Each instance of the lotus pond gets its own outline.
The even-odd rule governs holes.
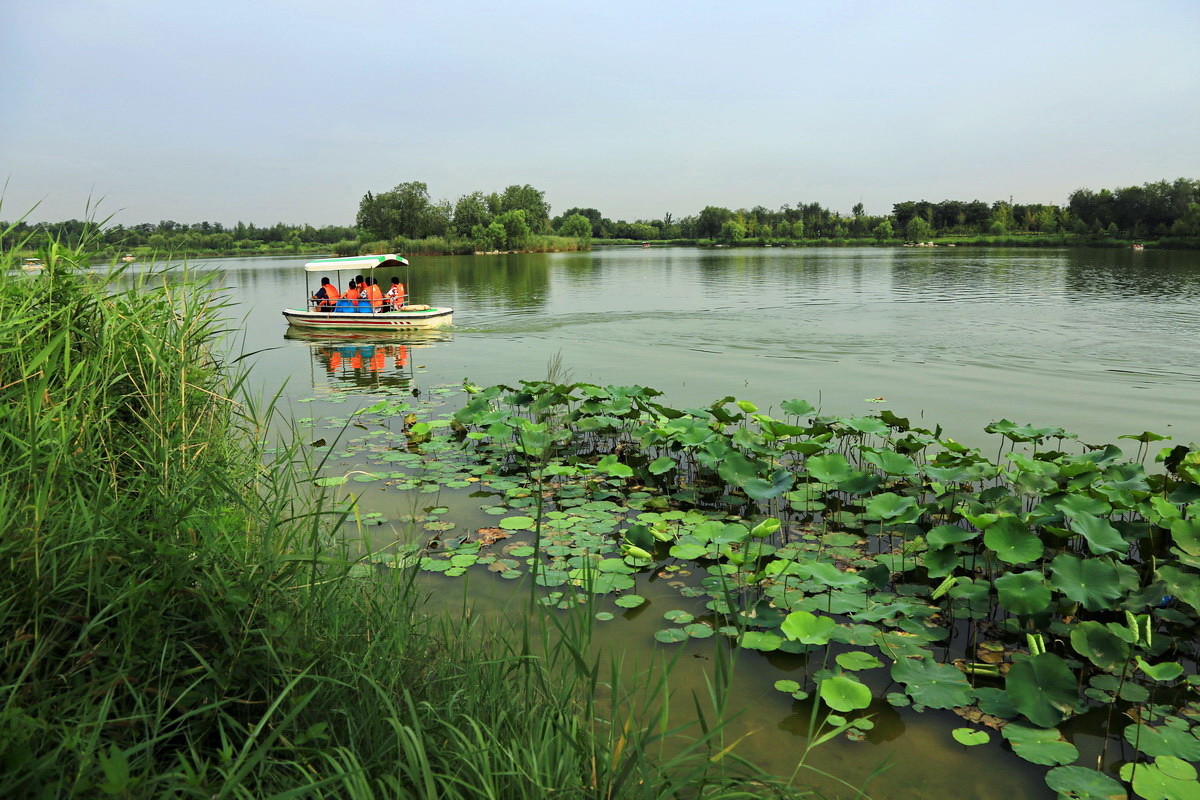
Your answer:
[[[541,602],[564,610],[583,605],[602,624],[647,603],[642,587],[655,581],[656,639],[664,648],[715,639],[742,650],[771,654],[789,675],[773,681],[773,690],[820,710],[823,726],[814,733],[869,740],[879,703],[915,711],[948,710],[960,718],[944,734],[965,749],[1003,740],[1018,758],[1047,767],[1046,784],[1069,797],[1118,797],[1130,783],[1141,798],[1194,797],[1200,740],[1196,629],[1200,616],[1200,451],[1147,432],[1116,445],[1080,446],[1063,430],[995,422],[996,452],[988,454],[886,411],[854,418],[823,415],[802,399],[782,402],[775,416],[729,396],[703,407],[678,409],[661,404],[652,388],[522,381],[517,386],[462,387],[464,403],[450,413],[422,415],[409,397],[386,398],[330,425],[355,425],[364,432],[336,454],[370,466],[317,479],[330,488],[378,482],[384,490],[434,495],[464,491],[495,524],[460,527],[439,500],[400,520],[418,533],[368,556],[379,565],[411,566],[449,578],[481,573],[508,580],[526,578],[542,589]],[[1100,741],[1084,755],[1072,740],[1077,733]],[[384,523],[376,511],[361,521]]]
[[[259,359],[258,375],[289,378],[297,414],[325,461],[319,481],[347,505],[350,526],[370,534],[372,569],[416,565],[438,602],[457,612],[466,597],[477,613],[518,614],[531,583],[547,606],[593,619],[596,648],[678,657],[672,676],[682,703],[703,686],[718,649],[737,653],[738,751],[786,775],[807,743],[832,735],[808,761],[877,797],[1196,797],[1196,635],[1200,596],[1195,409],[1198,264],[1174,253],[1155,270],[1119,262],[1130,254],[1058,254],[840,253],[818,254],[597,253],[502,260],[434,259],[427,279],[456,310],[457,328],[430,339],[399,342],[293,340]],[[271,268],[232,267],[225,279],[274,298],[296,288]],[[282,331],[274,308],[257,301],[245,329],[256,343]],[[746,314],[768,304],[753,326],[694,315],[717,300]],[[532,381],[560,349],[569,368],[590,379]],[[845,785],[804,772],[796,782],[850,797]],[[1028,419],[1070,423],[1077,432],[1026,423]],[[600,284],[622,289],[610,302],[594,291]]]

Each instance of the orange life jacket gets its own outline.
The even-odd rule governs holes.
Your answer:
[[[382,293],[378,286],[374,284],[367,287],[368,298],[373,308],[378,309],[383,303],[383,298]]]

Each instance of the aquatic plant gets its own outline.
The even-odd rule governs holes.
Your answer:
[[[970,722],[998,730],[1019,757],[1049,767],[1048,784],[1068,797],[1123,796],[1120,778],[1144,799],[1200,790],[1176,763],[1200,759],[1196,628],[1200,623],[1200,449],[1148,432],[1120,437],[1135,444],[1132,457],[1115,444],[1085,445],[1063,429],[997,421],[986,428],[999,442],[994,457],[884,410],[868,416],[827,416],[800,399],[781,403],[775,416],[730,396],[699,408],[671,409],[646,387],[522,380],[517,386],[465,387],[467,402],[453,414],[406,428],[407,445],[379,457],[421,463],[433,482],[468,481],[498,518],[497,528],[433,537],[439,548],[422,551],[421,569],[453,576],[480,565],[507,579],[529,573],[548,606],[569,609],[597,595],[614,595],[618,607],[637,605],[636,576],[659,573],[703,611],[674,610],[654,638],[666,645],[721,634],[745,650],[788,652],[805,661],[804,681],[783,681],[780,690],[803,698],[813,693],[833,712],[859,714],[890,686],[888,703],[954,711]],[[1081,766],[1068,723],[1085,716],[1098,721],[1128,762],[1118,774]],[[407,407],[385,400],[364,415],[385,419]],[[975,726],[954,734],[963,744],[976,744],[986,732]],[[532,462],[539,463],[537,485],[528,479]]]

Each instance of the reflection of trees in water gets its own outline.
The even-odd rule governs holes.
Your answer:
[[[1124,249],[1069,251],[1065,282],[1068,299],[1084,299],[1098,295],[1150,297],[1163,301],[1178,302],[1194,300],[1200,297],[1200,254],[1193,251],[1146,251],[1136,252]]]
[[[513,255],[424,257],[420,261],[420,280],[416,295],[442,300],[463,291],[483,299],[500,298],[505,305],[514,309],[535,310],[544,308],[549,290],[549,277],[552,260],[544,254],[511,254]],[[414,264],[413,272],[416,283],[418,267]]]

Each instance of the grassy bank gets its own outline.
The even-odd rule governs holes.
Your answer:
[[[691,735],[654,713],[665,705],[663,679],[624,686],[615,665],[586,657],[587,628],[536,612],[511,630],[485,631],[465,616],[451,620],[423,615],[410,570],[369,570],[329,536],[334,520],[307,478],[312,470],[295,448],[284,446],[267,458],[261,442],[272,408],[242,394],[243,375],[220,355],[221,309],[203,288],[175,286],[152,274],[137,284],[85,275],[86,253],[53,248],[41,254],[48,270],[35,277],[18,272],[10,255],[0,268],[0,599],[0,764],[7,797],[31,797],[750,797],[775,791],[763,784],[749,785],[723,749],[719,724]],[[705,705],[721,705],[718,691]]]

